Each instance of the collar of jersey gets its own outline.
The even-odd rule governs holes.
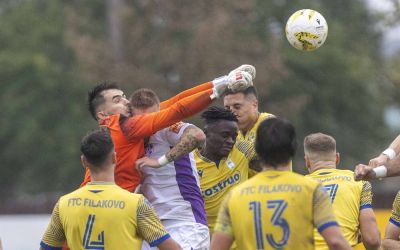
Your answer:
[[[321,175],[330,174],[334,171],[331,171],[335,169],[331,168],[322,168],[320,169],[319,169],[313,172],[312,174],[315,175]]]
[[[222,158],[217,162],[211,160],[202,155],[201,154],[199,150],[197,149],[195,152],[200,159],[206,162],[211,163],[216,163],[214,164],[218,167],[220,162],[224,159],[226,158]]]
[[[90,182],[86,184],[88,185],[115,185],[115,182],[107,182],[99,181],[97,182]]]

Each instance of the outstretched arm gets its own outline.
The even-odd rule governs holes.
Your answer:
[[[370,160],[369,163],[370,166],[375,167],[382,165],[384,165],[389,161],[393,159],[400,154],[400,135],[395,138],[395,139],[386,150],[385,150],[378,156]]]
[[[207,90],[212,89],[219,95],[223,93],[226,88],[235,89],[248,88],[249,84],[252,85],[252,79],[248,83],[249,78],[242,82],[240,79],[243,75],[242,72],[246,72],[250,78],[255,80],[256,74],[256,70],[254,66],[246,64],[244,64],[233,70],[226,76],[224,76],[214,79],[213,81],[204,83],[192,88],[182,92],[175,96],[165,101],[160,104],[160,109],[168,108],[176,102],[184,98],[195,94],[199,92]]]
[[[212,81],[214,87],[190,96],[184,98],[176,102],[169,107],[157,112],[129,117],[122,117],[120,120],[120,126],[124,134],[127,138],[129,140],[144,138],[151,135],[156,132],[175,123],[191,116],[201,111],[211,103],[213,99],[218,98],[226,88],[236,89],[245,88],[252,86],[252,75],[244,71],[239,71],[233,70],[229,75],[218,78]]]
[[[151,135],[160,130],[174,124],[199,112],[208,106],[213,100],[211,96],[214,92],[211,90],[207,90],[185,98],[177,102],[168,108],[161,110],[162,111],[147,114],[139,115],[127,118],[121,118],[120,123],[121,129],[128,140],[134,140],[140,138],[144,138]]]
[[[398,156],[392,160],[388,161],[384,166],[373,167],[362,164],[357,165],[354,174],[355,180],[372,180],[374,179],[387,177],[398,176],[400,175],[400,156]]]
[[[198,93],[203,91],[208,90],[213,88],[213,86],[212,82],[207,82],[202,84],[201,84],[190,89],[184,91],[171,98],[160,103],[160,109],[164,109],[169,107],[178,101],[184,98]]]
[[[205,135],[203,131],[194,125],[189,125],[191,126],[186,127],[180,139],[176,145],[168,152],[163,156],[158,159],[148,158],[150,157],[144,157],[136,161],[136,168],[140,169],[145,166],[157,168],[162,166],[169,162],[175,161],[181,158],[182,156],[187,154],[194,150],[195,148],[200,147],[204,144],[205,139]]]

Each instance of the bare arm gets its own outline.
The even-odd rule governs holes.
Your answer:
[[[214,232],[212,236],[210,249],[213,250],[229,250],[231,246],[233,241],[233,237],[231,235],[223,233],[224,232]]]
[[[381,153],[380,155],[370,160],[369,163],[370,166],[375,167],[386,164],[386,163],[390,161],[390,159],[388,155]],[[395,153],[397,157],[400,153],[400,135],[395,138],[395,139],[390,145],[388,148],[388,149],[392,149]]]
[[[399,239],[400,233],[400,228],[390,222],[389,222],[386,228],[385,236],[382,245],[384,250],[395,250],[400,249],[400,243]]]
[[[362,237],[362,241],[364,245],[364,247],[368,250],[372,250],[379,249],[381,241],[380,238],[380,233],[377,224],[375,216],[372,208],[365,208],[360,211],[359,218],[360,226],[360,230]]]
[[[338,226],[332,226],[325,229],[321,232],[320,233],[321,235],[325,240],[330,250],[350,250],[352,249],[349,244],[344,238],[340,229]]]
[[[399,191],[396,196],[393,202],[392,208],[392,212],[388,223],[386,229],[384,240],[382,245],[384,249],[400,249],[400,244],[399,240],[400,232],[400,191]]]
[[[373,170],[375,167],[362,164],[358,164],[360,165],[357,165],[354,173],[355,173],[355,179],[358,180],[372,180],[377,178],[376,174]],[[388,161],[385,165],[387,169],[387,172],[386,177],[400,176],[400,156],[398,156],[392,160]]]
[[[170,162],[175,161],[194,150],[195,148],[200,147],[204,144],[205,139],[205,135],[203,131],[199,128],[193,125],[186,128],[177,144],[165,155],[169,163]],[[161,166],[158,160],[148,157],[144,157],[136,161],[136,168],[140,169],[145,166],[157,168]]]
[[[178,243],[174,240],[171,238],[170,238],[160,243],[162,244],[157,245],[158,249],[163,250],[180,250],[182,249]]]
[[[192,126],[187,127],[184,131],[181,138],[177,144],[165,155],[169,162],[179,159],[184,155],[189,153],[195,149],[196,148],[200,147],[204,144],[206,137],[204,133],[201,129],[197,127],[192,125]]]

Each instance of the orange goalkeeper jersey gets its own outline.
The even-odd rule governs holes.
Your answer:
[[[133,192],[140,182],[140,173],[136,170],[135,165],[136,160],[144,156],[144,138],[150,136],[160,130],[195,114],[199,112],[209,105],[212,101],[210,97],[212,93],[212,83],[209,82],[183,92],[172,98],[160,104],[161,110],[157,112],[129,117],[121,116],[120,114],[109,116],[108,119],[101,121],[100,126],[109,128],[114,143],[117,158],[117,162],[115,170],[115,181],[117,185],[129,191]],[[82,186],[86,185],[90,180],[90,173],[87,168],[85,176]]]

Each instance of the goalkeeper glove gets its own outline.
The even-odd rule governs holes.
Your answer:
[[[213,80],[213,92],[212,99],[217,98],[219,98],[225,91],[228,87],[231,91],[236,92],[241,91],[253,85],[252,79],[252,75],[249,73],[245,71],[241,71],[237,69],[235,69],[228,74],[230,75],[220,77]],[[254,74],[255,74],[255,69],[253,70]]]

